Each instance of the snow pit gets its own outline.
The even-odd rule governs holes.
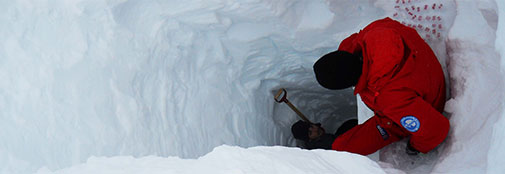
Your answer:
[[[504,2],[489,0],[474,1],[462,0],[449,1],[433,0],[366,0],[360,1],[334,0],[245,0],[241,1],[211,0],[138,1],[132,0],[89,1],[79,0],[71,1],[57,0],[53,1],[11,1],[0,6],[0,46],[0,125],[0,173],[252,173],[503,173],[504,111],[504,23]],[[334,132],[341,122],[358,114],[361,123],[371,115],[364,105],[352,95],[352,90],[332,91],[321,88],[314,79],[312,64],[321,56],[336,49],[341,40],[373,21],[388,16],[416,29],[434,50],[446,73],[449,97],[445,110],[452,126],[448,139],[433,152],[414,157],[404,154],[404,142],[398,142],[369,157],[343,152],[299,149],[289,130],[291,124],[300,119],[286,105],[273,102],[273,95],[280,88],[288,89],[288,99],[314,122],[321,122],[328,132]]]
[[[357,119],[357,105],[356,98],[353,94],[352,88],[341,91],[313,90],[315,88],[308,88],[302,89],[290,88],[286,89],[288,92],[287,98],[292,103],[313,123],[321,123],[323,128],[325,128],[327,133],[334,133],[343,122],[350,119]],[[291,137],[291,125],[298,120],[303,120],[284,103],[275,103],[274,109],[271,116],[278,127],[283,131],[284,136]],[[288,142],[283,142],[279,145],[293,146],[293,142],[289,142],[295,140],[290,137]],[[296,146],[303,147],[303,142],[296,142]]]

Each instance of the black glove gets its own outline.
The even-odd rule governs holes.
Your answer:
[[[337,135],[337,137],[343,134],[357,125],[358,125],[358,120],[356,119],[352,119],[345,121],[337,130],[335,134],[336,137]]]
[[[406,152],[408,155],[413,155],[411,156],[418,155],[419,153],[419,151],[413,148],[410,144],[411,143],[407,143]]]

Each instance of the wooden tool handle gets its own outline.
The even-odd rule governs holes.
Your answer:
[[[287,98],[287,92],[284,88],[280,88],[277,93],[274,97],[275,101],[279,103],[284,102],[294,111],[298,114],[297,115],[305,121],[309,123],[314,124],[309,120],[290,102],[289,101]]]
[[[303,113],[302,113],[290,102],[288,102],[290,101],[286,99],[284,100],[287,105],[294,111],[305,121],[309,123],[313,124],[312,122],[305,117]]]

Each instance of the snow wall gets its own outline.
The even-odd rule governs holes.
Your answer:
[[[0,173],[51,173],[56,170],[62,173],[122,171],[149,171],[197,172],[236,173],[244,172],[261,173],[331,173],[335,171],[374,172],[497,173],[504,172],[505,121],[503,117],[503,59],[505,52],[504,3],[499,1],[454,1],[414,0],[407,2],[422,8],[424,4],[445,4],[441,10],[421,14],[443,16],[442,28],[430,36],[430,31],[420,32],[437,54],[446,72],[451,97],[445,109],[453,127],[445,143],[432,153],[413,159],[403,154],[401,142],[382,150],[374,162],[358,155],[328,151],[310,151],[279,147],[257,147],[246,149],[234,147],[275,146],[297,146],[288,129],[298,118],[288,107],[273,101],[273,94],[281,87],[288,89],[288,99],[292,102],[313,121],[322,123],[332,133],[341,122],[360,113],[360,123],[366,111],[354,97],[351,90],[331,91],[319,87],[313,76],[312,65],[321,55],[336,49],[341,40],[375,20],[386,16],[416,24],[427,24],[413,20],[392,1],[378,0],[360,1],[326,0],[304,1],[282,0],[278,1],[256,0],[232,1],[228,0],[142,1],[113,0],[109,1],[77,1],[18,1],[2,3],[0,19],[1,26],[0,77],[0,128]],[[303,165],[301,159],[317,159],[326,165]],[[231,170],[210,161],[221,161],[236,164]],[[264,155],[250,161],[240,155],[234,156],[229,154]],[[270,164],[276,167],[258,170]],[[417,163],[405,166],[402,161]],[[349,164],[366,164],[360,168]],[[163,166],[175,170],[164,170]]]

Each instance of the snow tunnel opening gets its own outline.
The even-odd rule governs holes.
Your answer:
[[[357,104],[356,97],[353,93],[353,89],[349,88],[344,90],[327,90],[321,87],[313,87],[318,84],[311,84],[313,85],[301,86],[286,86],[285,88],[287,92],[286,98],[302,113],[313,123],[320,123],[327,133],[333,134],[343,122],[350,119],[357,118]],[[303,119],[284,102],[279,103],[274,102],[271,116],[275,126],[277,126],[283,139],[280,144],[284,146],[292,146],[303,147],[303,142],[295,139],[294,138],[291,132],[291,126],[296,122]],[[274,95],[278,92],[278,88],[270,91]]]

